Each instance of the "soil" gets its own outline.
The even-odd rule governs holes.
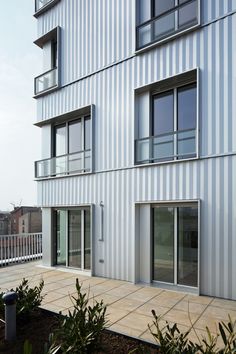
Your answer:
[[[49,335],[56,327],[57,323],[57,319],[56,315],[48,311],[39,309],[37,312],[32,315],[30,319],[20,319],[17,324],[17,339],[13,342],[6,342],[4,338],[4,323],[0,322],[0,353],[5,354],[24,354],[23,348],[25,340],[28,339],[32,346],[32,354],[44,354],[44,346],[48,339]],[[141,354],[157,354],[159,352],[156,346],[123,335],[117,334],[107,330],[104,330],[101,336],[101,349],[92,354],[108,354],[112,353],[123,354],[134,353]]]

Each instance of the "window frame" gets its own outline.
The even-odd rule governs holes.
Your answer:
[[[55,91],[56,90],[61,87],[61,27],[57,26],[33,42],[40,48],[43,49],[43,47],[46,43],[51,42],[51,67],[50,69],[45,71],[41,74],[35,77],[34,80],[34,98],[42,97],[43,96]],[[53,72],[54,70],[55,72],[56,77],[55,84],[48,88],[43,90],[37,91],[36,86],[37,88],[37,81],[39,78],[44,76]],[[56,49],[57,50],[56,57],[54,52],[56,47]],[[54,62],[58,63],[55,67]],[[55,45],[56,42],[56,46]]]
[[[200,265],[201,257],[201,202],[200,198],[195,200],[179,200],[159,201],[150,203],[151,208],[150,219],[151,230],[150,234],[151,238],[151,264],[150,262],[151,279],[152,283],[159,285],[163,288],[170,289],[183,290],[190,289],[198,295],[200,294],[201,280],[200,275],[201,263]],[[170,207],[174,209],[174,213],[177,214],[177,209],[183,207],[197,207],[198,219],[197,223],[198,229],[198,250],[197,254],[198,258],[197,277],[197,287],[190,286],[188,285],[178,284],[178,220],[175,214],[174,229],[175,227],[174,234],[174,283],[169,283],[161,281],[155,281],[154,278],[154,207]]]
[[[35,0],[35,10],[34,17],[37,18],[42,14],[50,9],[54,6],[60,1],[62,0],[48,0],[48,2],[39,9],[37,9],[37,0]]]
[[[157,81],[141,87],[135,88],[135,97],[140,93],[149,92],[149,118],[148,122],[149,126],[149,138],[152,137],[153,111],[153,106],[152,102],[153,98],[153,95],[164,93],[173,89],[177,89],[191,84],[196,84],[196,125],[195,129],[196,133],[195,140],[196,138],[196,152],[195,157],[189,157],[169,160],[165,159],[157,161],[145,160],[142,162],[137,160],[137,152],[136,141],[143,139],[147,139],[148,137],[143,138],[139,138],[138,129],[137,130],[138,123],[137,114],[135,113],[134,129],[135,133],[134,146],[134,165],[142,167],[147,166],[181,162],[195,160],[200,158],[200,92],[200,70],[197,66],[197,68]],[[166,88],[159,89],[166,81],[170,81],[171,83],[166,85]],[[174,117],[174,125],[177,121],[177,118]],[[137,103],[135,99],[135,112],[137,109],[136,105]],[[177,112],[178,107],[174,107],[174,110]],[[174,105],[176,104],[176,100],[174,98]],[[150,150],[149,155],[150,157]]]
[[[136,16],[135,39],[135,53],[138,54],[151,49],[154,47],[162,44],[186,33],[192,31],[201,26],[201,0],[188,0],[184,3],[175,5],[172,9],[168,10],[157,16],[154,16],[155,12],[155,0],[150,0],[150,18],[142,23],[139,23],[140,4],[140,0],[136,0]],[[175,18],[175,31],[162,37],[159,39],[151,39],[148,43],[141,46],[139,44],[139,28],[152,23],[160,18],[169,14],[173,12],[176,12],[183,7],[195,1],[197,1],[197,23],[188,27],[178,26],[178,12]],[[151,37],[153,37],[153,27],[151,24]],[[178,0],[175,0],[176,4]]]

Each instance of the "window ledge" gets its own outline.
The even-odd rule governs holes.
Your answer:
[[[53,92],[58,91],[56,90],[60,89],[60,86],[56,85],[58,86],[53,86],[53,87],[39,93],[34,95],[33,98],[36,99],[44,96]]]
[[[80,172],[75,173],[71,173],[66,175],[61,175],[53,176],[34,178],[34,181],[39,182],[50,180],[53,180],[67,178],[80,176],[84,176],[91,175],[95,173],[94,171],[90,171],[88,172],[84,172],[78,173]]]
[[[178,32],[171,35],[158,41],[152,42],[149,44],[140,48],[141,49],[137,48],[136,49],[134,53],[135,55],[139,55],[147,51],[151,50],[156,47],[160,46],[168,42],[172,41],[177,38],[195,30],[201,27],[201,24],[199,23],[191,27]]]
[[[143,163],[145,164],[138,163],[134,163],[134,165],[136,168],[149,167],[163,165],[170,164],[174,164],[184,162],[190,162],[198,160],[200,160],[200,157],[198,156],[196,157],[183,159],[175,160],[163,161],[157,162]]]
[[[37,18],[42,14],[47,11],[58,3],[61,0],[49,0],[51,1],[47,1],[49,2],[43,6],[38,10],[36,10],[36,4],[35,6],[35,10],[34,17]]]

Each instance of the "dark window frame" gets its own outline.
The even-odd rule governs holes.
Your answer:
[[[136,52],[141,51],[153,46],[168,41],[177,36],[182,34],[182,33],[190,31],[200,26],[201,21],[200,16],[200,0],[187,0],[180,4],[178,0],[176,0],[177,4],[172,8],[164,12],[159,15],[155,16],[155,0],[150,0],[151,4],[150,6],[151,12],[151,18],[141,23],[140,23],[137,15],[139,12],[139,1],[141,0],[136,0],[136,41],[135,39]],[[177,29],[170,33],[165,36],[165,35],[160,38],[154,39],[154,27],[152,24],[159,19],[168,15],[173,12],[177,12],[177,19],[178,17],[177,25]],[[179,20],[179,10],[184,7],[197,1],[197,23],[190,24],[185,26],[178,26]],[[148,25],[150,24],[151,28],[151,39],[148,43],[143,45],[139,45],[139,29]],[[176,22],[175,25],[176,28]]]

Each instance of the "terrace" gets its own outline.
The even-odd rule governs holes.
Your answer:
[[[229,313],[233,320],[236,319],[236,302],[227,300],[204,296],[197,296],[179,292],[169,291],[154,287],[146,286],[140,284],[136,285],[128,282],[98,277],[91,277],[83,275],[74,270],[54,268],[46,268],[41,265],[41,261],[33,261],[0,268],[0,285],[1,291],[16,287],[21,281],[24,276],[28,280],[31,286],[37,285],[41,279],[44,279],[45,285],[43,290],[46,295],[44,299],[41,307],[47,310],[57,313],[61,312],[66,315],[72,307],[72,302],[69,295],[75,294],[75,281],[77,277],[82,284],[82,290],[88,294],[91,302],[103,299],[108,306],[107,312],[110,323],[110,330],[148,341],[154,341],[147,328],[148,323],[152,324],[152,317],[151,310],[155,309],[158,315],[162,316],[161,324],[165,325],[165,319],[171,323],[177,323],[180,330],[185,331],[191,327],[190,338],[195,341],[197,340],[196,336],[206,335],[205,327],[208,326],[212,333],[217,333],[217,323],[221,321],[227,321]]]

